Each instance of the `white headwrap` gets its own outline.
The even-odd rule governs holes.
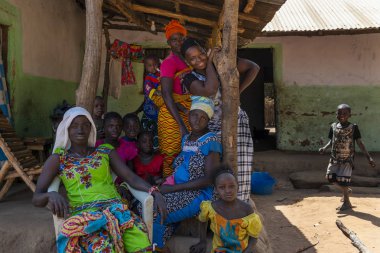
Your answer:
[[[74,107],[65,112],[63,119],[59,125],[56,134],[56,138],[53,150],[53,154],[57,148],[63,148],[66,150],[70,148],[71,146],[71,142],[69,138],[68,129],[74,119],[78,116],[85,116],[90,121],[92,128],[91,126],[91,131],[88,140],[88,146],[93,147],[95,146],[96,138],[96,128],[91,115],[90,114],[87,110],[81,107]]]

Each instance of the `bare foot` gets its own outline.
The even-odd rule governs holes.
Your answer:
[[[353,194],[352,193],[352,189],[351,188],[347,188],[349,189],[347,190],[349,195]],[[343,196],[340,200],[340,202],[344,202],[344,198]]]
[[[337,210],[340,212],[343,211],[347,210],[352,209],[353,205],[352,207],[351,203],[343,203],[341,206],[336,209]]]

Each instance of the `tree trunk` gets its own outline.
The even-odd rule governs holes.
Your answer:
[[[239,0],[225,0],[223,10],[223,23],[222,46],[220,54],[217,55],[216,60],[216,67],[219,74],[223,89],[222,96],[223,105],[222,106],[223,115],[222,124],[222,133],[223,155],[224,162],[230,165],[234,170],[235,174],[237,173],[237,126],[239,99],[239,75],[236,64],[237,54],[237,38],[238,14]]]
[[[97,87],[99,76],[101,57],[102,28],[102,23],[103,17],[102,8],[103,0],[86,0],[86,37],[85,54],[84,56],[82,73],[80,85],[76,91],[76,105],[83,107],[91,113],[93,109],[94,100],[96,95]]]
[[[105,37],[106,43],[106,57],[104,73],[104,77],[103,90],[102,94],[105,106],[105,111],[107,112],[108,97],[109,91],[110,80],[109,69],[111,55],[110,52],[111,43],[110,42],[110,37],[109,33],[108,28],[104,28]]]

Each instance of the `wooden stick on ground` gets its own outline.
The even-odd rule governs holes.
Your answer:
[[[343,233],[343,234],[351,240],[353,245],[357,248],[358,248],[360,253],[370,253],[369,249],[364,245],[358,237],[355,232],[350,230],[346,227],[344,225],[341,221],[342,220],[337,219],[336,222],[336,224],[338,227]]]

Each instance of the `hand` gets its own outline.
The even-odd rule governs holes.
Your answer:
[[[215,55],[215,53],[219,53],[221,50],[222,49],[218,47],[214,47],[214,48],[208,50],[207,55],[209,63],[210,62],[212,62]]]
[[[325,148],[320,148],[319,151],[320,154],[324,154],[325,150]]]
[[[48,197],[48,202],[47,207],[51,210],[53,214],[59,216],[57,217],[63,218],[67,217],[69,214],[69,205],[67,200],[57,192],[53,191],[54,192],[49,192],[47,193]]]
[[[205,253],[207,248],[207,242],[204,240],[200,241],[200,242],[196,244],[191,246],[190,249],[190,253]]]
[[[372,157],[369,158],[369,163],[371,167],[375,167],[376,165],[376,164]]]
[[[161,185],[159,188],[161,193],[164,194],[174,192],[174,187],[171,185]]]
[[[155,190],[152,194],[154,198],[154,204],[156,209],[156,211],[157,209],[161,216],[161,224],[163,224],[166,219],[167,215],[167,209],[165,200],[163,196],[160,192],[156,191]]]

